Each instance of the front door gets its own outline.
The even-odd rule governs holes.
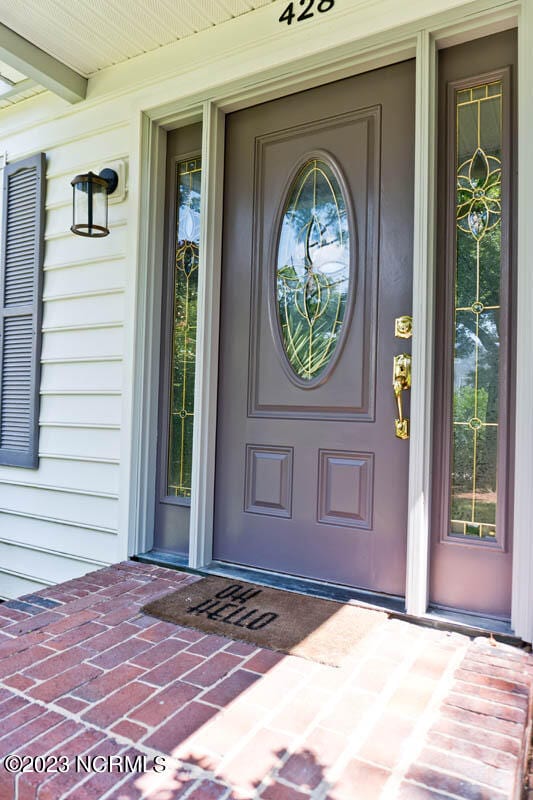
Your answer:
[[[407,417],[409,401],[405,374],[397,375],[398,397],[393,390],[393,359],[410,351],[410,341],[399,336],[395,320],[411,313],[415,64],[408,61],[231,114],[227,121],[214,543],[214,559],[396,595],[404,595],[405,581],[409,441]],[[409,367],[399,363],[400,374]]]

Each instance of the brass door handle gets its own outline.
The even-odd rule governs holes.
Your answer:
[[[398,408],[398,418],[395,419],[395,434],[399,439],[409,439],[409,420],[403,416],[402,393],[411,387],[411,355],[403,353],[394,357],[393,380],[393,389]]]

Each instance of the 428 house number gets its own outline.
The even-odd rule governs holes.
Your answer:
[[[291,25],[293,21],[300,22],[312,18],[315,14],[314,8],[319,13],[325,13],[333,8],[335,4],[335,0],[319,0],[315,5],[315,0],[299,0],[299,3],[290,2],[279,18],[279,22]],[[298,14],[298,6],[304,7]]]

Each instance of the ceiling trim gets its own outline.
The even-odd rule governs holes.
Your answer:
[[[59,96],[71,103],[76,103],[86,98],[87,89],[87,79],[60,61],[41,49],[6,26],[0,23],[0,59]]]
[[[17,83],[13,84],[11,88],[4,92],[0,94],[0,102],[7,100],[22,93],[37,87],[37,83],[33,79],[29,79],[22,80]]]

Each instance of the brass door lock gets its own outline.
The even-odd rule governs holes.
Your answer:
[[[395,318],[395,336],[398,338],[408,339],[412,337],[412,327],[413,323],[412,316],[407,315]]]

